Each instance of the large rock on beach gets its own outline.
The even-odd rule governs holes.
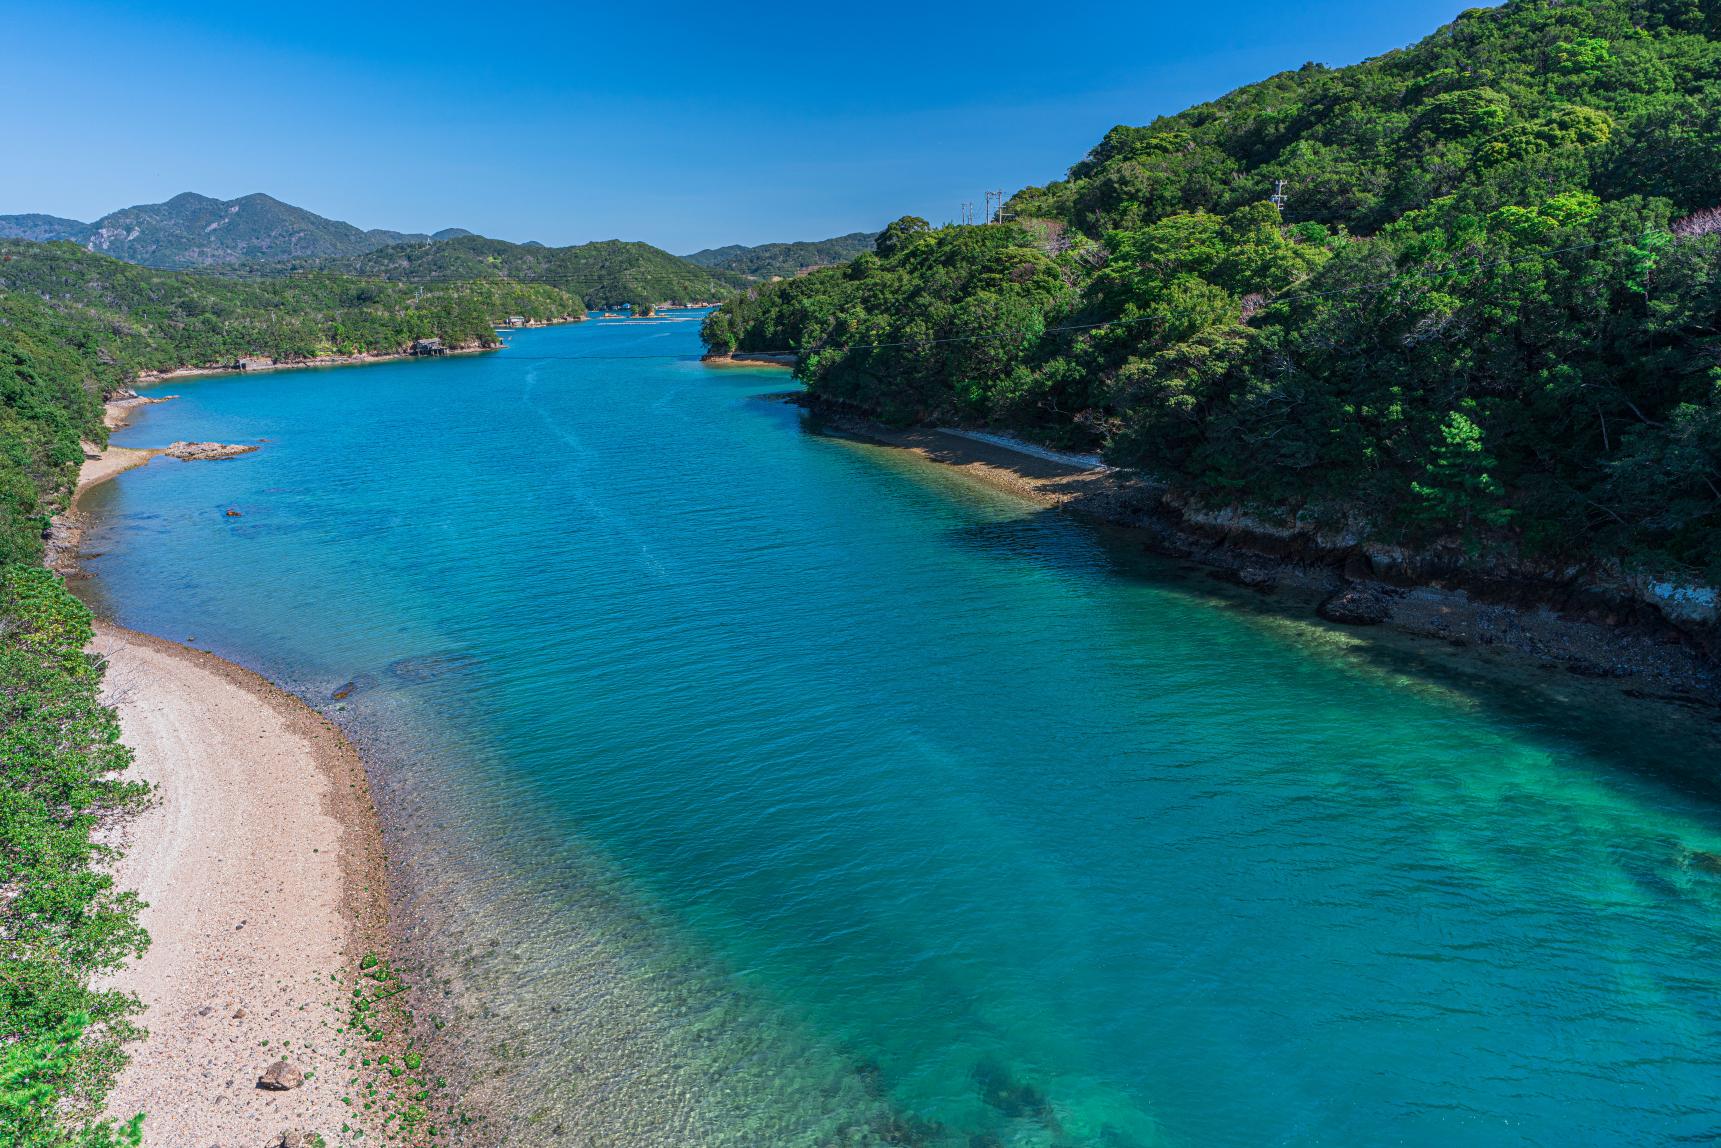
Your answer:
[[[1392,615],[1391,603],[1385,593],[1373,587],[1353,585],[1330,596],[1319,605],[1317,612],[1324,619],[1337,623],[1356,626],[1379,625],[1389,620]]]
[[[266,1143],[265,1148],[322,1148],[324,1141],[317,1133],[297,1130],[284,1130]]]
[[[278,1060],[266,1068],[258,1082],[258,1088],[271,1091],[285,1091],[299,1088],[304,1082],[304,1074],[298,1067],[284,1060]]]
[[[220,460],[234,457],[260,449],[256,445],[228,444],[209,442],[186,442],[182,441],[171,444],[164,453],[170,457],[186,461]]]

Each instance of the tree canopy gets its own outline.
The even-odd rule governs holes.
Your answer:
[[[1721,209],[1721,5],[1710,0],[1518,0],[1499,8],[1471,10],[1415,46],[1341,70],[1309,65],[1141,127],[1114,127],[1062,180],[1016,193],[998,224],[930,230],[906,220],[885,229],[875,254],[792,281],[751,288],[711,317],[704,332],[713,348],[796,352],[811,390],[893,419],[988,423],[1066,445],[1100,449],[1208,504],[1246,503],[1340,524],[1383,542],[1504,548],[1553,568],[1585,563],[1721,578]]]

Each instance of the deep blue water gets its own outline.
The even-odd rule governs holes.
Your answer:
[[[517,1144],[1294,1145],[1665,1145],[1721,1142],[1721,806],[1699,779],[1716,764],[1712,725],[1612,704],[1618,687],[1496,672],[1447,650],[1335,632],[1144,554],[1126,537],[1019,503],[915,457],[811,433],[798,409],[755,397],[789,385],[782,373],[701,366],[693,322],[606,321],[520,334],[498,355],[174,383],[179,400],[147,409],[116,442],[267,439],[259,452],[222,464],[157,461],[91,494],[92,601],[125,624],[205,646],[270,673],[345,722],[371,754],[406,925],[448,1014],[448,1045],[483,1077],[472,1096],[511,1113]]]

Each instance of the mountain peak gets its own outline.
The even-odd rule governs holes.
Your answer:
[[[43,241],[68,240],[126,261],[167,269],[218,266],[289,259],[314,259],[362,254],[390,244],[411,240],[428,241],[430,236],[385,230],[364,231],[346,222],[329,219],[257,191],[229,201],[186,190],[159,204],[142,204],[112,212],[91,224],[44,215],[0,216],[0,237]]]

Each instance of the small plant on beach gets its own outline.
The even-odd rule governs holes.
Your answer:
[[[433,1097],[447,1086],[446,1078],[420,1076],[426,1060],[410,1033],[414,1012],[405,1004],[411,987],[398,967],[373,953],[359,960],[348,1005],[347,1029],[362,1035],[367,1042],[382,1045],[384,1050],[364,1055],[343,1050],[341,1056],[352,1055],[358,1069],[348,1083],[355,1094],[339,1097],[342,1103],[365,1114],[386,1143],[405,1145],[423,1145],[446,1138],[447,1125],[430,1123],[434,1115],[462,1127],[469,1123],[455,1105],[433,1104]]]

